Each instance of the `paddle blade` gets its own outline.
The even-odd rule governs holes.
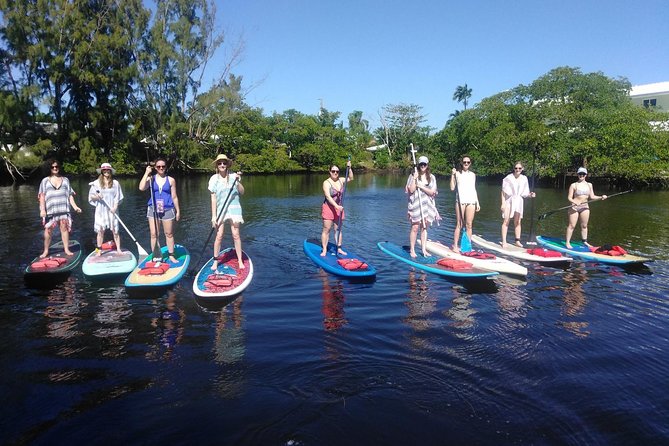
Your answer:
[[[461,238],[460,245],[460,251],[463,252],[468,252],[472,251],[472,247],[471,242],[466,231],[463,231]]]

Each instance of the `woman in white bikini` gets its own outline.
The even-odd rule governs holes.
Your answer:
[[[570,242],[572,235],[577,223],[580,223],[582,240],[585,245],[590,246],[588,242],[588,236],[589,206],[587,202],[591,200],[604,200],[608,197],[604,195],[599,196],[595,195],[592,184],[586,181],[587,169],[581,166],[577,171],[578,180],[570,185],[567,198],[574,205],[568,209],[568,225],[566,230],[565,247],[572,249]]]

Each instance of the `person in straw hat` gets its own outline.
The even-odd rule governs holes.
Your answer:
[[[109,229],[112,233],[117,252],[122,252],[121,245],[118,220],[114,215],[118,210],[118,206],[124,197],[119,182],[113,178],[116,170],[108,163],[102,163],[100,167],[96,170],[99,175],[97,179],[91,183],[88,198],[89,203],[95,207],[95,211],[94,230],[97,234],[97,255],[101,255],[100,249],[104,242],[105,231]]]
[[[240,231],[240,225],[244,223],[240,201],[240,197],[246,191],[241,183],[241,172],[231,172],[232,162],[225,154],[219,154],[214,161],[216,172],[210,179],[208,183],[208,189],[211,195],[211,218],[212,228],[217,228],[213,249],[213,256],[217,257],[220,251],[224,233],[225,222],[229,221],[234,247],[238,261],[239,269],[244,269]],[[218,267],[218,261],[215,259],[211,269],[215,271]]]

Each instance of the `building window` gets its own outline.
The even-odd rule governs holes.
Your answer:
[[[643,106],[647,108],[650,106],[651,107],[655,107],[656,105],[657,100],[655,99],[647,99],[643,100]]]

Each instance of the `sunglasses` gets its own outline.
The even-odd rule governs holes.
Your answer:
[[[331,169],[333,170],[330,170],[331,173],[339,173],[339,170]]]
[[[51,167],[50,165],[51,169],[58,169],[61,167],[58,165],[51,165]]]
[[[578,176],[586,176],[586,174],[584,173],[578,173]]]
[[[419,163],[419,167],[423,167],[427,166],[427,163]]]
[[[518,170],[522,171],[524,169],[521,167],[515,167],[514,170]]]
[[[155,165],[156,169],[162,169],[166,168],[166,165],[156,165],[156,167]]]
[[[216,164],[219,166],[228,166],[228,162],[224,161],[220,161]]]
[[[463,161],[462,163],[463,165],[467,165],[471,164],[471,161]]]

